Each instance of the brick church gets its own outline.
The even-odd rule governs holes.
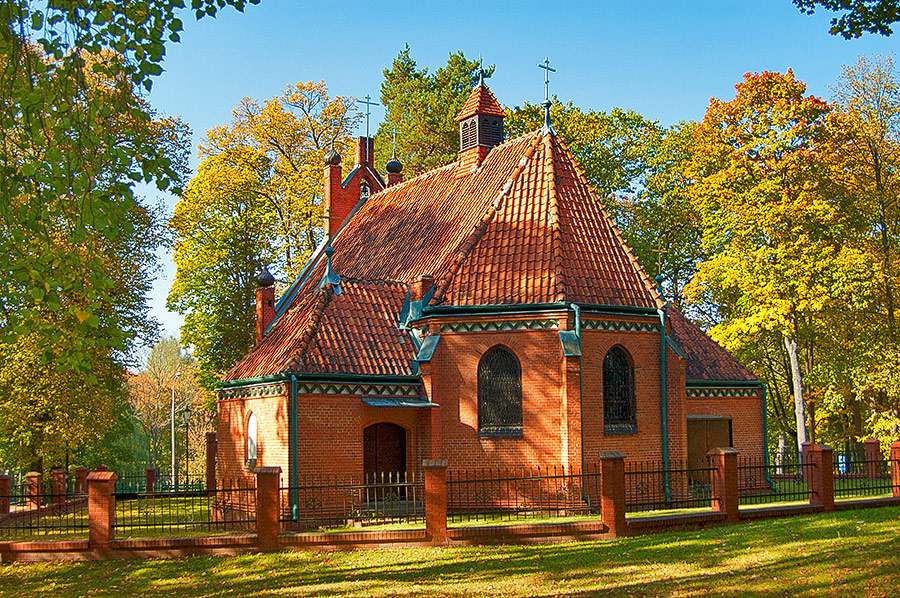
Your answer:
[[[257,294],[257,334],[255,347],[228,372],[218,391],[218,475],[237,478],[256,466],[279,466],[290,485],[308,475],[420,471],[423,459],[447,459],[450,469],[547,465],[578,469],[595,462],[598,450],[619,450],[629,459],[700,464],[711,446],[733,446],[746,455],[763,456],[766,430],[763,387],[749,370],[666,302],[636,260],[549,120],[540,130],[503,142],[504,112],[488,88],[479,83],[458,115],[461,147],[457,161],[404,182],[401,163],[392,158],[383,175],[374,168],[374,139],[359,138],[353,167],[346,174],[334,150],[325,155],[323,196],[325,239],[297,279],[276,302],[270,273],[261,274]]]

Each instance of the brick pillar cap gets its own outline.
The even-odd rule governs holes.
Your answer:
[[[448,461],[440,459],[429,459],[423,461],[423,468],[444,468],[448,467]]]
[[[82,466],[75,467],[76,471],[87,471],[87,468],[86,468]]]
[[[266,466],[262,467],[258,467],[254,469],[254,472],[259,475],[260,474],[278,474],[282,473],[282,468],[279,466]]]
[[[833,451],[833,449],[830,445],[822,444],[814,444],[809,448],[812,450],[821,452],[824,451]]]
[[[157,468],[155,467],[147,467],[146,466],[145,471],[156,471]]]
[[[707,455],[728,455],[732,454],[739,455],[740,453],[739,451],[731,447],[716,447],[708,451]]]
[[[32,471],[33,472],[28,472],[25,477],[27,478],[30,477],[36,477],[41,476],[41,473]]]
[[[7,474],[4,474],[0,473],[0,479],[8,479],[11,477]]]
[[[117,481],[117,476],[115,472],[107,471],[95,471],[88,474],[87,481]]]
[[[620,451],[598,451],[598,458],[602,460],[625,459],[625,454]]]
[[[876,439],[872,439],[870,438],[865,440],[864,439],[863,443],[868,444],[873,444],[878,443],[880,442]]]
[[[65,473],[66,470],[65,469],[61,467],[56,467],[58,468],[53,468],[51,471],[51,473]]]
[[[896,440],[891,443],[891,448],[900,448],[900,440]]]

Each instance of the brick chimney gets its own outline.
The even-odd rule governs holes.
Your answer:
[[[275,280],[271,273],[264,267],[257,277],[258,287],[256,291],[256,344],[258,344],[263,340],[266,330],[274,319],[275,312],[274,309],[275,298],[273,285]]]
[[[431,276],[422,274],[413,279],[409,286],[410,298],[411,301],[421,301],[428,292],[434,286],[434,278]]]
[[[325,153],[323,206],[323,230],[329,239],[332,238],[346,213],[341,214],[344,210],[342,204],[342,179],[341,156],[332,149]]]
[[[387,175],[388,178],[387,185],[389,187],[398,183],[402,182],[403,178],[402,169],[402,163],[394,156],[386,163],[385,168],[388,174]]]
[[[374,138],[370,137],[358,137],[356,147],[355,166],[366,165],[373,169],[374,159]]]

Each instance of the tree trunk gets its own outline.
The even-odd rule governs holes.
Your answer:
[[[798,349],[796,339],[784,334],[783,339],[790,361],[795,410],[795,417],[797,428],[797,435],[798,449],[801,449],[803,443],[807,442],[805,407],[803,395],[802,378],[798,356]]]

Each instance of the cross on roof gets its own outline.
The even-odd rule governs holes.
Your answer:
[[[390,129],[387,133],[392,133],[394,137],[393,146],[391,149],[391,155],[395,157],[397,156],[397,136],[401,132],[395,129]]]
[[[369,120],[370,116],[370,107],[375,106],[379,106],[380,104],[371,101],[372,99],[370,95],[366,95],[364,99],[356,99],[357,103],[366,105],[366,110],[365,114],[366,118],[366,137],[369,138],[370,122]]]
[[[550,81],[549,76],[550,72],[556,72],[556,69],[550,67],[550,63],[549,58],[545,57],[544,63],[539,63],[537,66],[545,71],[545,79],[544,83],[545,87],[545,102],[549,101],[549,85]]]

